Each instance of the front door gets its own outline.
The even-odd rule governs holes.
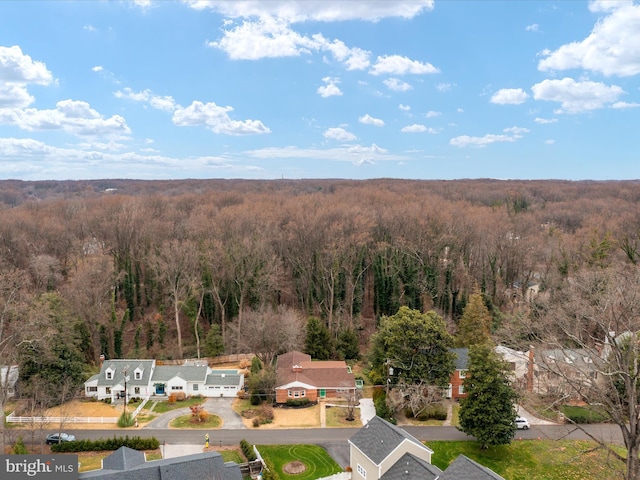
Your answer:
[[[164,395],[165,393],[165,385],[163,384],[156,384],[155,387],[156,387],[155,391],[156,395]]]
[[[320,389],[320,398],[325,398],[326,396],[326,389]]]

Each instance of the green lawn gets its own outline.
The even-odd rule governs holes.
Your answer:
[[[174,403],[171,403],[167,401],[158,402],[155,407],[153,411],[155,413],[160,414],[177,409],[182,408],[186,408],[194,405],[198,405],[204,403],[205,398],[196,398],[192,397],[182,401],[178,401]]]
[[[261,445],[257,447],[263,458],[270,459],[273,463],[281,480],[313,480],[344,471],[342,467],[337,464],[328,454],[323,448],[315,445]],[[299,461],[305,464],[307,468],[305,472],[300,474],[292,475],[285,474],[282,469],[284,465],[293,461]]]
[[[456,442],[438,441],[426,442],[433,451],[432,463],[444,470],[460,453],[491,469],[508,480],[608,480],[621,477],[625,466],[602,450],[594,450],[595,443],[588,441],[515,440],[509,445],[497,446],[484,450],[480,450],[477,442],[469,441]]]
[[[247,461],[241,453],[237,450],[221,450],[219,452],[225,462],[234,462],[238,464],[245,463]]]
[[[222,422],[221,418],[216,415],[210,414],[207,421],[203,422],[193,422],[192,420],[193,418],[191,414],[187,414],[173,419],[170,423],[170,428],[183,428],[206,429],[219,428]]]

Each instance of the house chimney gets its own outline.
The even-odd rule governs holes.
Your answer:
[[[298,364],[294,364],[292,370],[294,372],[302,372],[302,366]]]
[[[105,355],[103,354],[101,354],[99,358],[100,366],[100,371],[102,368],[103,364],[105,360]]]
[[[527,369],[527,392],[533,392],[534,374],[534,347],[530,345],[529,350],[529,355]]]

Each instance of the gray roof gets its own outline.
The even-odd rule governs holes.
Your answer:
[[[439,468],[409,453],[405,453],[399,460],[380,477],[380,480],[405,480],[409,479],[432,480],[438,479],[442,472]]]
[[[207,376],[206,381],[206,385],[234,386],[239,386],[242,374],[238,374],[235,370],[233,374],[225,373],[221,374],[217,373],[212,373]]]
[[[505,479],[491,470],[483,466],[463,455],[459,455],[449,466],[444,472],[439,480],[505,480]]]
[[[405,440],[412,442],[421,447],[431,451],[431,450],[410,434],[375,415],[370,421],[348,440],[365,455],[376,465],[380,465],[385,458]]]
[[[466,370],[468,367],[469,358],[468,357],[468,352],[469,354],[468,348],[454,348],[449,350],[456,355],[455,362],[455,370]]]
[[[179,366],[157,366],[154,371],[152,378],[152,383],[157,382],[165,382],[170,380],[175,377],[179,377],[188,382],[204,382],[207,376],[208,366],[181,365]]]
[[[113,386],[119,384],[124,384],[124,370],[127,369],[127,374],[129,377],[127,384],[131,386],[144,386],[148,385],[151,373],[155,364],[155,360],[121,359],[114,360],[105,360],[102,365],[98,380],[98,386]],[[135,380],[134,371],[138,368],[142,369],[142,375],[139,380]],[[114,370],[113,378],[109,381],[106,377],[106,369]]]
[[[80,473],[78,479],[109,480],[200,480],[204,479],[213,480],[242,480],[242,476],[238,465],[232,462],[225,463],[218,452],[209,452],[148,462],[138,463],[140,456],[129,452],[122,454],[121,449],[131,450],[126,447],[122,447],[103,461],[104,469]],[[112,456],[115,457],[112,462],[110,460]],[[112,466],[109,470],[106,465]],[[127,460],[129,456],[131,460]]]
[[[146,460],[144,452],[139,451],[123,446],[108,456],[103,461],[103,469],[110,470],[118,470],[122,471],[131,469],[145,463]]]

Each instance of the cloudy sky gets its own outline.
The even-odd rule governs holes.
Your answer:
[[[327,178],[401,178],[424,179],[490,178],[625,179],[640,177],[640,2],[624,1],[298,0],[235,0],[39,1],[5,0],[0,3],[0,178],[30,179]]]

